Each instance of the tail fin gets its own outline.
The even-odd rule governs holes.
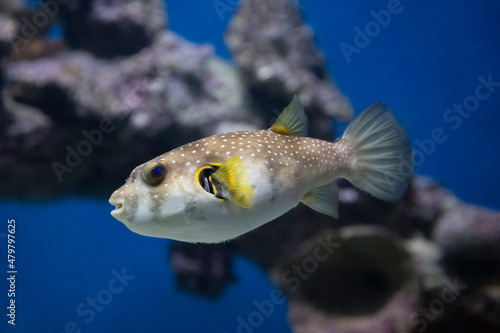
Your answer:
[[[378,198],[388,201],[396,201],[400,199],[407,188],[409,180],[413,172],[411,147],[407,134],[388,110],[384,104],[376,103],[369,107],[350,124],[341,139],[349,142],[353,153],[350,167],[345,176],[353,185],[369,193]]]

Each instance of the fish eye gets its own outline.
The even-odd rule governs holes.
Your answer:
[[[166,167],[159,163],[150,163],[152,164],[146,166],[143,170],[142,175],[143,179],[148,185],[155,186],[159,185],[163,180],[166,174]]]

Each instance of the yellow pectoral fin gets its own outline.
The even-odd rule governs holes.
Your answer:
[[[228,195],[228,199],[230,200],[239,206],[248,209],[252,207],[255,196],[255,186],[253,185],[250,171],[243,161],[238,157],[234,157],[221,165],[215,173],[210,177],[218,193]]]

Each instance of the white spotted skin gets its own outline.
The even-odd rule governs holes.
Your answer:
[[[180,147],[157,157],[135,168],[124,186],[114,192],[110,199],[110,203],[118,207],[111,214],[134,232],[148,236],[166,238],[188,242],[217,243],[238,237],[278,217],[297,205],[305,194],[342,176],[347,167],[351,163],[352,155],[349,143],[344,140],[334,143],[306,137],[297,137],[278,134],[269,130],[234,132],[208,137]],[[246,209],[238,206],[229,200],[220,200],[200,187],[195,178],[198,169],[211,163],[223,163],[236,155],[249,167],[255,190],[255,197],[252,208]],[[166,167],[167,173],[161,184],[153,187],[145,183],[140,173],[152,163],[161,163]]]

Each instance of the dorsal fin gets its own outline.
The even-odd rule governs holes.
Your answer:
[[[209,178],[216,190],[215,195],[220,198],[229,199],[237,205],[241,207],[249,209],[253,206],[253,201],[255,197],[255,187],[252,181],[250,170],[242,160],[238,157],[233,157],[221,165],[216,172],[212,174]]]
[[[279,134],[294,136],[307,136],[308,126],[308,122],[307,117],[305,113],[304,108],[301,103],[297,96],[295,95],[290,103],[279,116],[273,125],[270,129],[272,131]]]
[[[338,189],[335,182],[331,182],[331,183],[315,189],[305,194],[301,201],[302,203],[315,210],[319,212],[330,216],[338,219],[338,205],[339,201],[338,194]]]

